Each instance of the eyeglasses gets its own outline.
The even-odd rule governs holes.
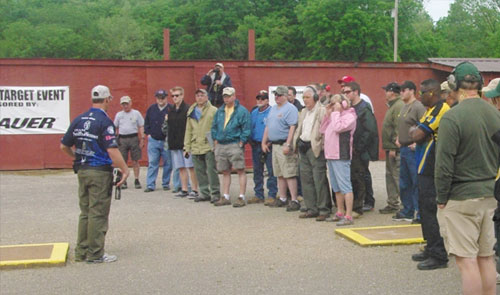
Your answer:
[[[172,97],[177,97],[181,96],[181,94],[172,94]]]
[[[354,91],[351,90],[347,90],[340,92],[345,95],[349,94],[350,93]]]
[[[426,90],[424,91],[419,91],[419,95],[422,96],[426,93],[429,92],[429,95],[432,96],[433,95],[433,91],[431,90]]]

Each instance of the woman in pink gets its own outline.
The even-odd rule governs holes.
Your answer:
[[[355,130],[357,117],[355,111],[350,105],[349,100],[343,95],[337,94],[332,97],[330,104],[326,106],[327,111],[320,128],[320,132],[324,134],[324,151],[329,173],[331,186],[335,194],[338,209],[331,221],[338,221],[337,226],[349,225],[353,224],[352,214],[353,200],[353,193],[350,176],[350,167],[352,154],[353,134]]]

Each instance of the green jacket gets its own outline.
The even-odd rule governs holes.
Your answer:
[[[500,113],[490,104],[478,97],[464,100],[444,114],[440,122],[436,153],[435,174],[435,183],[438,203],[444,204],[451,200],[461,200],[485,197],[493,197],[495,180],[497,174],[500,157],[500,146],[494,141],[500,131]]]
[[[202,110],[201,118],[199,120],[196,120],[193,113],[197,104],[197,103],[192,104],[189,109],[187,113],[187,119],[185,135],[184,140],[184,151],[191,153],[195,155],[201,155],[206,153],[212,150],[211,144],[209,142],[207,136],[210,136],[210,133],[214,116],[217,110],[208,100]]]
[[[398,117],[399,113],[404,104],[398,95],[397,98],[393,100],[388,102],[389,108],[386,113],[383,121],[382,132],[382,148],[385,150],[399,150],[395,143],[398,135]]]
[[[251,123],[250,114],[247,109],[240,104],[237,99],[234,104],[234,110],[225,128],[224,126],[225,120],[225,104],[222,105],[217,111],[214,118],[211,131],[213,140],[217,140],[218,143],[225,144],[242,142],[244,145],[249,139],[251,132]]]

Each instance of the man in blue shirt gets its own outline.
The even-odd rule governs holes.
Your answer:
[[[61,150],[74,159],[74,171],[78,174],[79,190],[79,203],[81,212],[79,218],[77,244],[75,250],[75,261],[79,262],[87,260],[88,263],[114,262],[118,259],[115,255],[109,255],[104,252],[105,237],[108,227],[108,219],[110,208],[113,177],[112,170],[112,164],[123,172],[122,180],[115,185],[118,186],[123,185],[129,174],[129,170],[118,148],[115,132],[115,126],[106,112],[112,99],[109,88],[105,86],[99,85],[92,89],[91,95],[92,99],[92,108],[79,116],[73,121],[61,141]]]
[[[271,152],[263,153],[261,143],[265,128],[268,115],[271,109],[269,102],[268,93],[262,89],[256,97],[257,105],[251,113],[251,128],[250,143],[252,150],[253,172],[255,197],[248,200],[247,204],[256,203],[260,203],[264,202],[264,205],[268,205],[274,202],[277,194],[277,181],[273,174],[272,161],[272,157]],[[267,182],[268,195],[269,197],[264,201],[264,164],[266,165],[269,176]]]
[[[144,192],[151,192],[155,190],[156,180],[158,174],[160,158],[161,157],[163,161],[163,168],[162,185],[164,190],[169,190],[170,188],[169,184],[172,171],[170,152],[164,148],[166,135],[162,131],[162,126],[166,116],[168,113],[167,92],[161,88],[155,93],[156,103],[149,107],[146,113],[144,125],[144,133],[148,135],[148,145],[147,149],[148,153],[148,168],[146,181],[147,183],[147,187]]]
[[[271,150],[268,146],[269,141],[272,145],[273,174],[278,178],[278,186],[280,195],[270,207],[284,207],[287,200],[286,191],[289,188],[292,200],[286,210],[289,211],[296,211],[300,209],[300,205],[297,199],[297,188],[298,162],[298,158],[292,149],[292,142],[294,133],[298,120],[298,111],[296,107],[287,101],[288,89],[286,86],[278,86],[274,93],[277,105],[273,106],[268,116],[265,130],[262,141],[262,148],[263,152],[270,152]]]

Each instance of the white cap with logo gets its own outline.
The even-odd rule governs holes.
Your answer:
[[[105,86],[101,85],[96,85],[92,90],[91,94],[92,100],[103,99],[110,97],[112,98],[109,88]]]

